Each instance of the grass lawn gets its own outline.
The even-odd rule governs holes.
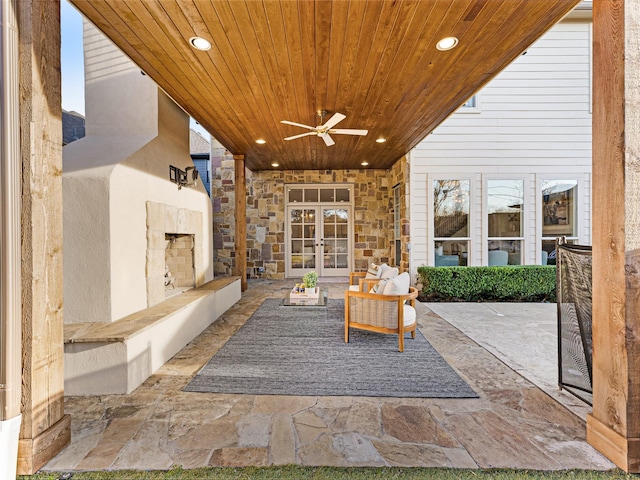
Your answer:
[[[578,470],[542,471],[494,469],[476,469],[472,470],[439,468],[412,468],[390,467],[385,468],[369,467],[357,468],[282,466],[284,467],[204,468],[189,470],[177,468],[166,471],[132,471],[128,470],[114,471],[59,473],[41,473],[31,476],[18,476],[22,480],[159,480],[208,479],[220,480],[243,479],[270,480],[274,479],[351,480],[378,479],[382,480],[405,479],[449,480],[473,480],[484,479],[507,480],[545,479],[597,480],[604,479],[631,479],[636,477],[616,469],[604,472]]]

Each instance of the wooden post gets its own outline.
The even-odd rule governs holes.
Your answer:
[[[18,474],[31,474],[37,471],[70,442],[70,419],[64,412],[62,252],[62,149],[60,51],[60,0],[20,0],[18,4],[20,48],[19,52],[20,80],[20,150],[22,166],[22,421],[18,454]]]
[[[20,136],[19,113],[19,89],[17,0],[2,1],[0,16],[2,26],[0,32],[0,75],[3,80],[0,95],[0,198],[0,392],[0,442],[4,451],[0,452],[0,478],[15,478],[17,449],[21,419],[21,243],[21,167],[19,143]]]
[[[246,275],[247,271],[246,238],[246,184],[244,155],[234,155],[235,185],[235,275],[240,276],[241,280],[241,291],[245,291],[248,288]]]
[[[640,165],[637,160],[640,149],[640,4],[635,0],[595,0],[593,4],[594,33],[593,44],[593,219],[593,413],[587,417],[587,440],[626,472],[640,473]]]

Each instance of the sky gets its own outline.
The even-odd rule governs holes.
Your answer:
[[[79,12],[65,0],[61,0],[61,65],[62,87],[62,109],[69,111],[75,111],[85,116],[84,87],[84,66],[82,36],[82,18]],[[208,139],[210,134],[191,118],[191,127]]]

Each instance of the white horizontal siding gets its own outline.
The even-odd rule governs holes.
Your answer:
[[[579,236],[581,244],[591,241],[591,209],[590,194],[591,182],[590,35],[590,23],[571,22],[556,25],[478,93],[478,110],[460,110],[452,115],[411,151],[411,213],[412,269],[432,263],[433,253],[431,222],[432,211],[431,184],[434,179],[472,178],[472,193],[474,201],[471,212],[472,247],[470,253],[471,264],[485,264],[486,227],[482,210],[483,186],[488,178],[521,178],[525,180],[525,263],[538,263],[540,226],[538,178],[574,178],[579,180]]]

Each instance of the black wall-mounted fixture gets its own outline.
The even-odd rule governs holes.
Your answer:
[[[177,167],[170,165],[170,178],[171,182],[176,183],[179,190],[185,186],[194,186],[197,184],[198,174],[198,170],[194,167],[188,167],[184,170],[182,170]]]

